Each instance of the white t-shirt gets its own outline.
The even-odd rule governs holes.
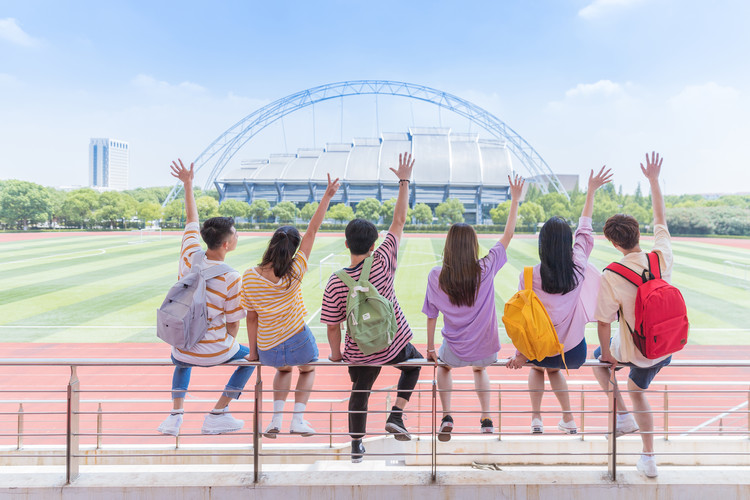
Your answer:
[[[648,359],[640,352],[633,342],[631,334],[625,322],[633,328],[635,324],[635,302],[637,287],[623,277],[611,272],[604,272],[601,279],[596,312],[595,316],[598,321],[605,323],[611,323],[617,319],[617,314],[621,307],[623,312],[619,322],[619,330],[612,336],[610,348],[614,358],[621,362],[629,362],[641,367],[645,368],[655,365],[669,356],[665,356],[657,359]],[[673,262],[673,256],[669,231],[666,225],[658,224],[654,226],[654,242],[652,250],[659,255],[660,268],[662,277],[665,281],[670,282]],[[648,266],[647,251],[629,253],[621,259],[620,263],[636,272],[640,275]]]

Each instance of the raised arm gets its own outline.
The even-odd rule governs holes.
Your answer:
[[[512,181],[509,175],[508,178],[511,196],[511,205],[509,215],[506,224],[504,232],[500,239],[501,244],[507,249],[513,236],[516,224],[518,211],[519,202],[525,181],[522,177],[516,175]]]
[[[316,234],[324,218],[330,202],[337,191],[339,187],[339,177],[332,181],[329,173],[327,179],[328,184],[325,192],[301,240],[299,251],[303,252],[305,256],[309,258]]]
[[[180,159],[178,159],[179,164],[173,160],[171,167],[172,170],[171,175],[183,182],[185,197],[186,223],[199,222],[198,212],[193,192],[193,184],[194,174],[193,163],[188,170]]]
[[[607,169],[604,165],[600,170],[598,174],[594,177],[594,172],[592,168],[588,181],[588,188],[584,205],[581,216],[584,217],[591,217],[593,213],[594,198],[596,190],[603,185],[610,182],[612,178],[611,169]]]
[[[644,167],[643,163],[639,164],[644,175],[648,179],[651,188],[652,204],[654,220],[654,224],[666,224],[665,209],[665,204],[659,182],[659,175],[663,160],[658,153],[652,152],[650,160],[648,154],[646,154],[646,166]]]
[[[400,240],[406,220],[408,205],[409,191],[409,187],[414,161],[410,153],[404,153],[399,155],[399,165],[398,170],[391,168],[390,169],[399,178],[399,191],[394,211],[392,223],[389,230],[396,238]]]

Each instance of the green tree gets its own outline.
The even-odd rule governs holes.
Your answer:
[[[383,218],[383,222],[386,224],[391,224],[393,220],[393,216],[397,199],[392,198],[391,199],[383,201],[380,208],[380,214]]]
[[[249,213],[252,217],[255,222],[260,222],[264,221],[270,217],[271,213],[270,204],[267,200],[263,199],[257,199],[249,205],[250,209]]]
[[[642,206],[634,200],[627,203],[622,209],[622,213],[624,213],[632,216],[641,224],[650,224],[652,220],[651,210],[648,210]]]
[[[352,208],[344,203],[340,203],[330,207],[326,214],[326,218],[341,222],[349,221],[354,218],[354,212]]]
[[[218,201],[214,198],[210,196],[201,196],[196,199],[196,205],[198,212],[200,221],[210,218],[219,216],[219,205]]]
[[[111,230],[115,228],[117,220],[125,220],[129,219],[135,215],[137,210],[137,201],[131,196],[123,192],[112,191],[108,191],[102,193],[99,197],[99,206],[94,215],[95,219],[100,222],[108,222]]]
[[[293,222],[296,218],[299,211],[293,203],[289,201],[285,201],[277,204],[272,208],[272,213],[276,219],[280,222]]]
[[[437,206],[435,210],[435,214],[443,224],[451,224],[465,221],[464,220],[464,215],[465,209],[463,203],[459,200],[454,198],[450,198]]]
[[[47,189],[50,199],[50,208],[48,212],[48,222],[51,228],[52,224],[61,219],[61,210],[66,197],[66,192],[49,187]]]
[[[502,225],[506,224],[509,216],[511,204],[512,202],[509,200],[499,204],[494,208],[490,210],[490,216],[493,222],[493,224]]]
[[[166,222],[183,224],[182,223],[185,219],[185,214],[184,199],[175,199],[166,205],[163,210],[163,217]]]
[[[356,206],[356,217],[364,219],[375,223],[379,220],[380,216],[381,203],[376,198],[366,198],[358,203]]]
[[[542,206],[532,201],[527,201],[520,205],[518,213],[522,225],[529,229],[536,230],[537,223],[545,221],[545,214]]]
[[[248,203],[234,199],[226,199],[220,204],[219,208],[220,216],[238,218],[247,218],[250,214],[250,206]]]
[[[428,204],[422,203],[417,203],[414,208],[412,214],[418,224],[431,224],[433,220],[433,214],[431,209]]]
[[[302,208],[300,212],[300,216],[303,221],[309,222],[312,218],[319,205],[318,202],[312,202],[305,204]]]
[[[72,224],[77,225],[81,228],[85,228],[87,222],[93,218],[94,211],[99,208],[99,193],[89,188],[82,188],[71,192],[67,195],[61,209],[61,215],[67,224]]]
[[[160,204],[155,202],[145,201],[138,204],[138,218],[145,223],[156,221],[160,221],[162,218],[162,208]]]
[[[31,182],[16,180],[9,180],[3,184],[3,188],[0,192],[0,217],[10,225],[21,224],[24,230],[28,230],[28,225],[46,220],[51,207],[50,195],[45,187]]]
[[[557,192],[551,192],[540,197],[537,203],[541,205],[546,216],[549,217],[556,216],[571,219],[570,202],[566,196]]]
[[[620,208],[615,200],[605,197],[599,198],[597,192],[597,198],[594,204],[592,219],[593,226],[596,230],[600,230],[604,225],[607,219],[611,216],[621,211]],[[609,186],[609,184],[600,188],[600,192],[605,187]],[[644,223],[645,221],[639,220],[639,222]]]

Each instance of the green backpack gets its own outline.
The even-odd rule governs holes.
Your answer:
[[[373,262],[373,257],[365,258],[359,281],[355,282],[344,270],[340,270],[335,273],[349,289],[347,296],[346,311],[347,332],[356,343],[359,349],[363,354],[368,355],[384,350],[391,344],[397,330],[397,324],[393,304],[382,296],[368,280]]]

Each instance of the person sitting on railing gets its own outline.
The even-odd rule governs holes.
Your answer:
[[[303,319],[306,313],[302,296],[301,283],[308,266],[308,260],[315,238],[329,205],[339,186],[338,179],[332,181],[329,174],[327,188],[303,237],[294,226],[283,226],[277,229],[271,239],[259,265],[248,269],[243,273],[242,292],[242,305],[247,312],[247,328],[250,352],[248,360],[260,360],[261,364],[275,367],[277,371],[273,383],[273,416],[264,433],[264,437],[273,438],[281,431],[284,405],[291,386],[293,366],[298,366],[299,374],[295,394],[294,410],[290,428],[292,434],[312,435],[315,431],[303,417],[315,376],[314,367],[305,365],[318,360],[318,350],[314,335]]]
[[[625,365],[630,367],[628,389],[635,412],[635,419],[628,411],[619,389],[615,387],[617,403],[616,435],[635,432],[640,428],[643,447],[643,452],[636,467],[648,477],[656,477],[658,473],[653,454],[653,415],[645,393],[656,374],[671,361],[671,355],[648,360],[635,346],[627,325],[635,325],[635,302],[637,287],[613,272],[603,274],[599,293],[596,314],[600,347],[595,350],[594,357],[615,367]],[[654,241],[652,249],[658,256],[662,279],[670,282],[673,259],[670,237],[666,222],[664,201],[659,183],[659,177],[662,161],[657,154],[652,152],[651,157],[647,154],[645,167],[641,163],[641,170],[649,182],[651,189],[654,229]],[[619,262],[639,274],[643,274],[648,267],[648,257],[639,244],[639,222],[631,215],[617,214],[607,220],[604,227],[604,235],[623,256]],[[610,368],[597,368],[593,370],[601,387],[606,391],[610,384]],[[620,328],[611,336],[611,323],[619,318]]]
[[[593,320],[593,311],[596,305],[596,293],[586,294],[584,289],[591,285],[598,289],[599,272],[595,268],[587,269],[589,257],[594,246],[592,219],[595,191],[611,180],[611,171],[603,167],[595,177],[593,169],[589,178],[586,198],[574,237],[567,221],[559,217],[552,217],[546,221],[539,233],[539,250],[540,264],[533,267],[532,289],[544,306],[556,331],[560,343],[564,345],[564,363],[562,355],[549,356],[541,360],[530,360],[534,366],[529,370],[528,383],[532,409],[531,432],[540,435],[544,430],[541,412],[541,405],[545,389],[545,371],[562,410],[562,418],[558,423],[558,429],[567,434],[577,434],[577,428],[571,409],[568,387],[562,368],[577,369],[584,363],[587,355],[587,346],[584,336],[586,323]],[[521,368],[529,360],[517,350],[506,366],[511,369]],[[524,272],[520,273],[519,291],[524,289]],[[590,320],[587,311],[592,311]]]
[[[168,435],[178,435],[183,419],[183,406],[185,394],[189,384],[192,366],[213,366],[245,358],[249,352],[248,348],[236,341],[240,320],[246,315],[240,304],[240,274],[233,270],[222,275],[206,280],[206,297],[208,309],[213,313],[211,324],[205,337],[188,352],[172,346],[171,358],[175,366],[172,384],[173,409],[169,417],[159,426],[158,431]],[[222,264],[228,252],[235,250],[239,238],[232,218],[218,217],[207,219],[201,228],[192,186],[194,176],[193,165],[187,170],[180,159],[172,164],[172,175],[183,182],[185,195],[186,223],[179,260],[179,278],[183,277],[196,265],[204,267]],[[237,399],[254,370],[254,366],[238,366],[234,372],[214,408],[205,418],[202,430],[203,434],[218,434],[237,431],[244,426],[243,420],[236,419],[226,410],[231,399]],[[204,253],[201,249],[201,243],[198,229],[208,248]]]
[[[368,355],[363,353],[347,331],[343,356],[341,350],[341,323],[347,319],[347,298],[350,289],[339,276],[333,274],[326,285],[322,301],[321,322],[328,325],[327,332],[331,350],[330,359],[358,365],[371,365],[394,364],[423,357],[411,343],[412,332],[395,295],[394,284],[398,248],[407,214],[410,179],[414,162],[409,154],[399,155],[398,170],[391,168],[399,180],[399,190],[392,223],[382,243],[375,249],[378,232],[373,223],[362,219],[355,219],[349,222],[345,230],[346,244],[351,254],[351,266],[342,270],[354,281],[358,281],[363,269],[363,262],[372,255],[369,281],[384,298],[393,304],[396,322],[396,331],[391,343],[384,349]],[[352,462],[361,462],[365,451],[362,441],[366,431],[368,402],[373,385],[381,370],[381,366],[350,366],[348,370],[352,384],[352,394],[349,400],[349,429],[352,439]],[[386,422],[385,430],[395,435],[396,440],[411,440],[403,420],[403,411],[419,378],[420,367],[398,367],[401,372],[398,384],[398,396]]]
[[[449,441],[454,424],[451,414],[452,368],[471,366],[473,370],[475,387],[481,406],[480,429],[482,433],[494,433],[494,427],[490,415],[490,389],[486,366],[495,362],[500,348],[495,300],[494,278],[507,261],[506,250],[514,234],[519,202],[525,181],[516,175],[514,180],[509,179],[512,203],[503,235],[484,258],[478,258],[479,244],[475,230],[471,225],[463,223],[452,224],[447,234],[443,255],[443,264],[430,270],[422,312],[427,316],[427,359],[437,362],[438,358],[444,363],[439,366],[437,374],[437,386],[440,393],[443,415],[438,435],[440,441]],[[442,311],[444,324],[442,331],[443,343],[436,354],[434,339],[437,318]]]

